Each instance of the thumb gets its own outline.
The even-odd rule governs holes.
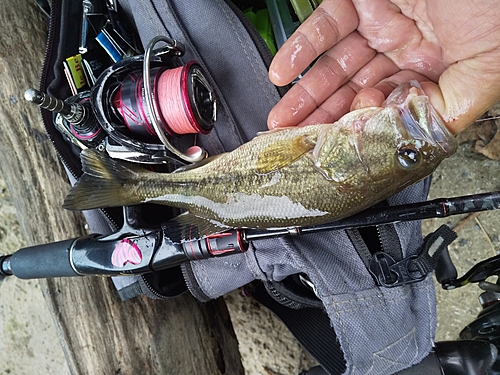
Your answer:
[[[461,61],[452,65],[440,76],[438,84],[431,82],[422,82],[421,84],[424,91],[429,97],[431,103],[442,117],[446,125],[451,132],[456,134],[464,130],[499,100],[500,100],[500,72],[497,67],[497,63],[478,58],[473,60]]]

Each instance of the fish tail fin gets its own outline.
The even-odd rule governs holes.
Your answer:
[[[104,153],[91,149],[87,149],[81,152],[82,167],[84,174],[72,188],[66,197],[63,204],[63,208],[70,210],[86,210],[98,208],[124,206],[140,203],[140,199],[136,197],[132,190],[125,186],[131,186],[130,181],[136,177],[139,171],[137,166],[117,160],[111,158]]]

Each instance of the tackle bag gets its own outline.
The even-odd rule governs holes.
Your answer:
[[[280,316],[307,350],[317,359],[322,368],[313,370],[331,374],[387,375],[419,363],[432,350],[436,323],[436,304],[431,269],[419,273],[418,281],[410,276],[396,285],[382,286],[383,270],[372,265],[380,259],[389,259],[398,264],[411,257],[425,257],[420,222],[414,221],[368,228],[333,231],[294,237],[285,237],[254,241],[246,253],[186,263],[181,266],[140,276],[116,277],[114,281],[121,298],[126,299],[142,294],[155,298],[171,298],[188,290],[200,301],[215,299],[230,291],[251,284],[254,296]],[[197,138],[197,143],[213,155],[232,150],[266,130],[267,114],[284,93],[269,82],[268,69],[272,55],[264,40],[238,7],[238,1],[212,0],[187,1],[177,0],[121,0],[112,31],[107,23],[99,26],[111,33],[119,33],[141,53],[153,38],[164,35],[185,45],[185,54],[171,58],[180,66],[194,60],[202,67],[217,99],[217,118],[213,131]],[[87,11],[78,0],[53,0],[46,58],[39,89],[62,100],[71,96],[71,59],[82,46],[82,14]],[[49,135],[67,170],[70,180],[74,183],[82,173],[78,155],[80,150],[56,128],[51,112],[41,111]],[[84,212],[92,232],[107,234],[119,229],[123,220],[122,209],[104,209]],[[406,189],[382,204],[391,205],[425,201],[430,183],[428,179]],[[167,208],[144,204],[139,208],[152,225],[168,220],[179,212]],[[113,62],[97,45],[83,54],[95,75]],[[193,136],[186,135],[172,141],[183,150],[193,144]],[[114,2],[91,1],[105,9]]]

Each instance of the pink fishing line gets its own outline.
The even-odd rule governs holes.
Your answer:
[[[158,97],[158,102],[162,116],[170,129],[176,134],[199,133],[199,128],[194,120],[189,108],[189,97],[186,92],[187,88],[186,80],[188,75],[186,73],[187,67],[179,67],[174,69],[166,70],[159,79],[156,90]]]

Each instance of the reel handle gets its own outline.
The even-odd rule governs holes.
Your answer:
[[[88,116],[87,109],[82,105],[78,103],[69,104],[61,100],[51,96],[33,88],[29,88],[24,95],[26,100],[38,105],[42,108],[55,113],[58,113],[68,121],[74,125],[78,125],[86,121]]]
[[[63,101],[33,88],[29,88],[25,93],[25,99],[30,102],[36,104],[41,108],[57,114],[54,123],[57,129],[73,143],[81,148],[94,147],[100,144],[104,137],[104,132],[98,123],[92,111],[89,95],[89,92],[82,92]]]

